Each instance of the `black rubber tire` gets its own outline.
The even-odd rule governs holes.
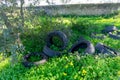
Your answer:
[[[117,34],[113,34],[109,32],[109,37],[114,38],[112,39],[120,40],[120,33],[118,32]]]
[[[60,52],[56,51],[55,51],[51,49],[47,46],[44,46],[43,50],[44,54],[45,54],[50,57],[60,56],[62,54]]]
[[[117,26],[107,26],[107,28],[106,26],[104,30],[102,30],[103,33],[107,33],[119,30],[115,27]]]
[[[117,31],[117,35],[120,35],[120,31]]]
[[[44,53],[30,53],[26,55],[23,57],[23,62],[22,63],[25,67],[29,67],[30,68],[32,66],[36,66],[46,63],[48,58]],[[34,62],[31,62],[27,60],[32,56],[36,56],[35,55],[43,57],[42,58],[42,59],[38,61]]]
[[[107,52],[107,54],[111,53],[111,50],[116,56],[117,54],[117,52],[113,49],[101,43],[97,43],[97,46],[96,44],[95,48],[97,52],[97,53],[101,53],[106,54]]]
[[[93,54],[95,51],[95,49],[92,43],[86,40],[81,40],[80,42],[80,40],[74,44],[73,45],[69,51],[70,52],[74,53],[76,51],[80,48],[85,48],[85,49],[84,53],[88,53]]]
[[[68,41],[68,39],[65,33],[61,32],[63,31],[55,30],[57,31],[50,32],[47,36],[46,43],[47,41],[47,46],[49,47],[53,44],[52,39],[54,36],[58,36],[61,40],[63,43],[63,45],[59,47],[61,50],[64,50],[67,45]]]

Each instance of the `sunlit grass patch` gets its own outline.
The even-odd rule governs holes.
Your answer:
[[[3,56],[0,55],[0,61],[1,59],[0,64],[0,70],[5,69],[3,68],[10,64],[9,60],[11,59],[9,58],[7,58],[3,59]]]

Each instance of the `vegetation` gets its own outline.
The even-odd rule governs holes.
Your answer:
[[[58,47],[61,47],[63,44],[60,38],[56,36],[55,35],[52,39],[53,44]]]
[[[0,79],[5,80],[13,79],[16,80],[16,79],[23,80],[35,80],[33,79],[40,80],[52,80],[50,79],[54,80],[58,79],[59,80],[63,79],[78,80],[96,79],[100,80],[99,79],[105,80],[103,79],[110,80],[118,80],[118,79],[120,75],[120,65],[119,63],[120,59],[119,57],[115,57],[109,58],[111,57],[106,58],[102,56],[95,56],[89,55],[83,56],[71,55],[68,56],[64,55],[64,56],[57,58],[53,58],[49,59],[49,61],[44,65],[43,65],[36,67],[36,66],[29,69],[24,67],[23,66],[21,63],[18,63],[15,65],[14,66],[9,63],[8,60],[10,59],[7,59],[1,63],[0,64],[0,72],[1,70],[0,77],[1,75]]]
[[[37,55],[32,55],[34,56],[30,56],[28,59],[28,61],[33,62],[41,60],[41,56]]]
[[[18,63],[14,64],[9,63],[10,58],[9,57],[4,60],[0,63],[0,79],[5,80],[13,79],[14,80],[20,79],[21,80],[35,80],[33,79],[40,80],[49,80],[47,79],[57,80],[55,79],[62,80],[64,79],[69,80],[89,80],[94,79],[94,80],[98,79],[107,80],[118,80],[120,77],[120,57],[118,56],[113,57],[105,55],[99,54],[101,55],[81,55],[80,56],[78,52],[72,53],[67,53],[68,49],[69,50],[73,43],[74,43],[78,40],[80,36],[84,36],[86,40],[90,40],[95,46],[97,42],[101,42],[119,51],[120,47],[120,42],[119,40],[115,40],[108,37],[102,40],[98,39],[92,39],[89,35],[93,32],[100,33],[103,28],[107,25],[109,25],[113,24],[119,28],[120,28],[120,17],[113,16],[111,17],[97,16],[99,17],[52,17],[52,20],[50,17],[46,16],[42,17],[41,16],[39,17],[35,17],[35,19],[33,19],[33,22],[29,21],[26,21],[25,24],[24,33],[21,34],[21,40],[23,44],[25,47],[25,53],[20,53]],[[26,68],[21,64],[22,58],[21,60],[22,56],[23,56],[29,52],[42,52],[42,50],[45,44],[45,39],[48,33],[54,30],[61,30],[66,33],[69,39],[69,43],[67,47],[62,53],[64,53],[64,55],[60,57],[56,58],[50,58],[46,64],[38,66],[38,67],[35,66],[30,68]],[[56,45],[52,45],[53,49],[57,49],[54,47],[58,47]],[[34,62],[36,57],[34,57],[31,58]],[[57,43],[57,42],[58,41],[54,42]]]

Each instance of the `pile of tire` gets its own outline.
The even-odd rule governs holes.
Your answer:
[[[110,38],[117,39],[115,40],[120,40],[120,32],[116,26],[112,25],[110,26],[104,27],[106,28],[102,30],[103,34],[108,34]],[[113,32],[115,32],[116,30],[116,34],[113,34]]]
[[[24,56],[23,58],[23,62],[22,62],[25,67],[30,67],[34,65],[37,66],[37,65],[41,65],[47,62],[48,58],[53,57],[58,57],[62,55],[61,51],[65,50],[68,44],[68,39],[65,33],[61,31],[57,30],[56,31],[50,32],[47,36],[46,40],[46,44],[43,49],[43,52],[39,53],[30,53]],[[69,50],[68,52],[73,53],[76,51],[78,51],[80,49],[84,49],[84,53],[90,54],[94,54],[96,49],[98,51],[101,53],[108,53],[109,50],[113,51],[116,55],[117,54],[114,50],[102,44],[97,44],[94,48],[94,46],[90,41],[86,40],[85,39],[81,37],[80,39],[79,37],[79,40],[75,42]],[[59,49],[59,51],[56,51],[50,48],[53,44],[54,44],[53,39],[56,35],[60,40],[62,43],[62,45],[61,46],[57,46]],[[41,59],[41,60],[34,62],[30,62],[29,59],[31,56],[35,56],[35,55],[43,57]]]
[[[91,36],[93,38],[101,39],[105,39],[107,36],[107,35],[111,38],[118,40],[120,40],[120,31],[116,26],[112,25],[110,26],[106,26],[102,31],[102,35],[101,36],[97,36],[97,33],[92,33]],[[116,32],[116,34],[112,34],[115,32]]]
[[[25,67],[30,67],[35,65],[35,66],[44,64],[45,63],[46,63],[49,57],[61,56],[62,54],[61,55],[60,51],[55,51],[50,48],[50,47],[53,43],[52,38],[55,36],[59,37],[63,44],[61,45],[63,46],[59,46],[60,50],[64,50],[66,47],[68,43],[68,39],[65,33],[61,32],[63,31],[55,30],[57,31],[50,32],[47,36],[46,40],[46,44],[43,49],[43,52],[39,53],[35,53],[34,51],[34,53],[30,53],[24,56],[23,58],[23,62],[22,62]],[[37,56],[35,55],[42,57],[41,60],[34,62],[30,62],[29,59],[31,56]]]
[[[106,26],[102,31],[102,36],[96,36],[97,33],[93,33],[91,36],[92,38],[103,39],[107,37],[106,35],[107,35],[111,38],[116,40],[120,40],[120,33],[119,29],[115,26],[113,25],[109,25],[111,26]],[[97,52],[95,53],[109,54],[113,54],[117,55],[118,54],[117,51],[107,46],[102,43],[98,42],[95,47],[95,48]],[[116,32],[116,34],[113,33]]]
[[[57,31],[50,32],[47,37],[46,41],[46,45],[44,46],[43,51],[47,56],[52,57],[63,55],[59,52],[61,51],[55,51],[50,48],[50,47],[53,43],[52,38],[55,36],[59,37],[63,44],[61,45],[63,46],[59,46],[60,50],[64,50],[66,47],[68,43],[68,39],[65,33],[61,31],[57,30]]]

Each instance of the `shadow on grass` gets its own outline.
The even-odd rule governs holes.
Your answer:
[[[58,19],[57,17],[55,20],[55,18],[51,20],[50,16],[49,18],[44,17],[46,18],[41,18],[41,17],[36,20],[32,22],[34,23],[30,22],[27,22],[30,24],[26,24],[27,27],[24,28],[24,32],[21,36],[21,40],[26,49],[26,51],[33,52],[41,52],[46,43],[46,38],[48,34],[49,33],[56,30],[60,30],[64,32],[68,37],[68,39],[71,33],[70,32],[70,27],[68,27],[65,25],[66,24],[62,22],[61,18]],[[31,25],[35,27],[33,28],[29,27]],[[37,25],[38,24],[40,25]]]

